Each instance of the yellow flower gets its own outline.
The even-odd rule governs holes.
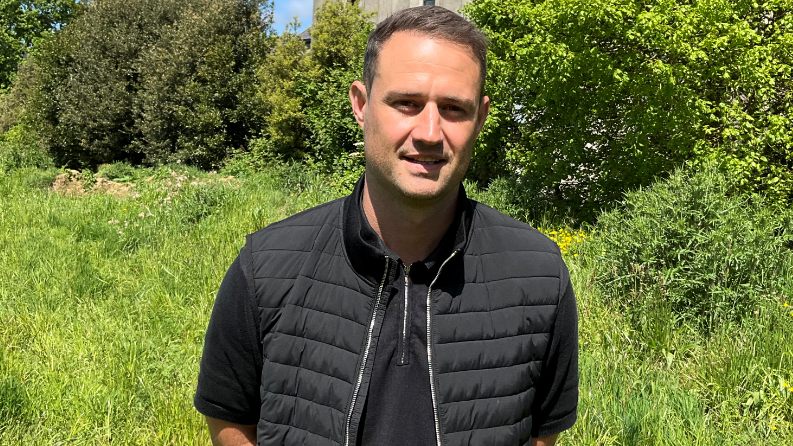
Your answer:
[[[783,387],[787,388],[788,387],[788,383],[787,382],[783,382]]]
[[[778,428],[774,425],[772,425],[771,428],[772,430],[776,430]]]
[[[786,301],[783,305],[784,307],[788,307],[789,305]]]

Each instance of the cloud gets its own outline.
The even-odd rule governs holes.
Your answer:
[[[279,33],[283,32],[287,23],[291,21],[295,15],[301,23],[300,30],[306,29],[311,25],[313,5],[313,0],[275,0],[274,9],[274,28]]]

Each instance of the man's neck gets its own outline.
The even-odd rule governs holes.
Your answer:
[[[413,203],[392,195],[366,180],[364,184],[362,203],[364,212],[370,225],[389,249],[399,256],[405,265],[426,259],[438,245],[454,220],[459,190],[457,189],[436,201],[421,203]]]

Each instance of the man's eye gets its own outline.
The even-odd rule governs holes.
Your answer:
[[[402,100],[401,101],[397,101],[393,104],[398,108],[405,109],[409,108],[413,108],[415,105],[412,101]]]
[[[465,114],[466,112],[464,108],[457,106],[452,105],[448,106],[445,106],[441,109],[447,112],[459,115],[461,114]]]

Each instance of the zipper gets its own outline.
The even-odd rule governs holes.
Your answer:
[[[404,301],[403,326],[402,329],[402,351],[400,361],[400,365],[404,365],[406,362],[406,352],[408,349],[409,336],[408,335],[408,314],[410,306],[409,305],[409,273],[412,265],[406,265],[404,268],[405,273],[404,294],[405,292]]]
[[[386,266],[383,276],[380,283],[377,296],[375,301],[369,326],[366,345],[358,376],[354,389],[350,407],[346,422],[345,446],[350,446],[350,438],[351,422],[353,413],[362,382],[364,372],[368,358],[371,345],[376,318],[377,311],[379,307],[384,287],[390,268],[390,261],[389,256],[385,256]]]
[[[428,366],[430,381],[436,436],[437,446],[442,446],[440,426],[435,381],[435,375],[433,367],[432,354],[432,328],[431,290],[434,284],[438,279],[444,266],[456,255],[458,251],[453,251],[449,257],[442,263],[435,277],[429,285],[427,295],[427,344]]]

